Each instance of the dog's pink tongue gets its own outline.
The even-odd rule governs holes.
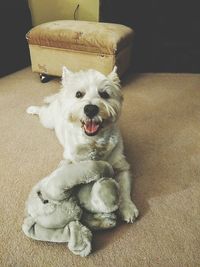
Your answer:
[[[95,133],[98,129],[99,128],[99,124],[98,124],[92,120],[91,120],[87,122],[84,126],[86,132],[90,134],[91,134]]]

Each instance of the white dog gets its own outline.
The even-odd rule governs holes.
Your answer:
[[[40,120],[43,126],[47,128],[54,129],[57,137],[59,141],[64,148],[64,159],[72,162],[90,159],[108,161],[113,167],[116,174],[116,178],[120,187],[120,204],[119,211],[121,216],[124,221],[132,223],[138,215],[138,211],[131,199],[131,177],[128,164],[123,153],[123,143],[117,123],[120,114],[122,101],[123,100],[118,76],[116,72],[116,66],[113,70],[107,77],[95,70],[80,71],[73,73],[63,66],[62,83],[61,91],[56,94],[45,98],[46,105],[41,107],[32,106],[27,109],[27,113],[39,115]]]

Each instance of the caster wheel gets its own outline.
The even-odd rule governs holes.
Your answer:
[[[48,82],[53,79],[53,77],[49,75],[41,73],[40,74],[40,80],[43,84],[44,83]]]

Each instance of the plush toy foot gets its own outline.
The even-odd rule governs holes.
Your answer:
[[[110,213],[115,211],[118,209],[119,197],[118,183],[113,179],[111,178],[102,178],[94,183],[87,184],[82,186],[79,191],[77,195],[79,200],[80,205],[88,211],[94,213]]]
[[[62,243],[64,242],[68,242],[70,236],[69,227],[67,224],[65,227],[59,228],[46,228],[42,226],[35,222],[33,218],[30,216],[26,217],[22,226],[22,229],[26,236],[35,240],[43,241],[56,242]]]
[[[76,255],[79,255],[83,257],[87,256],[91,251],[91,246],[92,234],[90,230],[84,226],[78,221],[74,221],[69,224],[69,226],[70,236],[68,244],[68,248]]]
[[[92,230],[101,230],[110,229],[116,226],[117,218],[115,214],[113,213],[91,213],[84,211],[82,219],[82,222],[88,227]]]
[[[25,234],[29,237],[33,239],[42,241],[59,242],[68,242],[68,246],[69,250],[73,252],[75,255],[79,255],[83,257],[87,256],[91,251],[91,246],[92,234],[90,230],[84,226],[78,221],[74,221],[70,223],[63,228],[54,229],[52,228],[47,228],[43,227],[36,223],[35,222],[31,216],[29,216],[24,220],[24,224],[22,225],[22,229]]]
[[[97,211],[97,212],[104,213],[110,213],[115,211],[118,209],[119,195],[118,189],[118,185],[114,179],[110,178],[109,179],[101,178],[101,179],[94,183],[91,193],[91,202],[93,206]]]

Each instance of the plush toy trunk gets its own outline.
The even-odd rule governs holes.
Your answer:
[[[61,76],[62,72],[62,66],[67,66],[71,71],[76,71],[93,68],[105,74],[110,73],[115,65],[118,66],[118,72],[120,76],[129,68],[134,34],[132,29],[124,25],[107,23],[67,20],[60,21],[57,21],[45,23],[37,26],[30,30],[26,35],[29,45],[32,67],[32,71],[50,75]]]

